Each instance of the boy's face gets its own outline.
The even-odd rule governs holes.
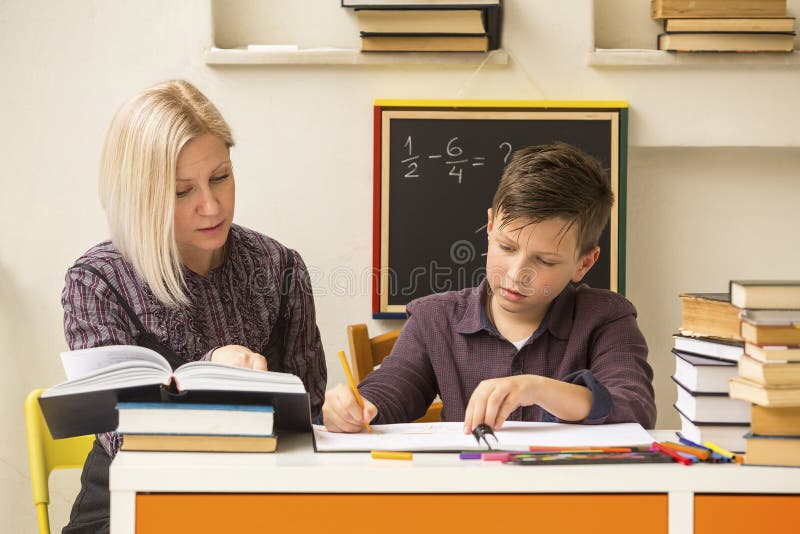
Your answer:
[[[583,256],[578,254],[578,228],[574,225],[564,234],[563,229],[567,221],[561,218],[550,219],[537,223],[531,223],[527,220],[513,220],[501,228],[503,217],[502,211],[495,217],[491,209],[488,209],[488,230],[487,279],[493,291],[495,303],[508,313],[539,316],[571,281],[579,282],[599,257],[599,246]]]

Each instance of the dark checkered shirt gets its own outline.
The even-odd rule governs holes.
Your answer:
[[[390,355],[359,386],[360,393],[379,408],[375,424],[408,422],[421,417],[438,393],[443,403],[443,421],[463,421],[469,398],[480,382],[487,379],[525,374],[534,374],[586,386],[593,392],[593,400],[589,416],[581,422],[586,424],[637,422],[648,428],[654,427],[656,417],[651,368],[647,362],[647,345],[636,323],[636,310],[631,303],[619,294],[582,285],[576,288],[570,285],[554,300],[542,324],[520,350],[500,335],[485,315],[482,303],[486,289],[485,280],[479,287],[427,296],[411,302],[407,307],[408,319]],[[508,420],[527,421],[559,421],[540,407],[534,406],[516,408]]]

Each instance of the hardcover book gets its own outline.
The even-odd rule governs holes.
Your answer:
[[[676,334],[673,336],[674,342],[674,348],[682,352],[730,361],[736,362],[744,352],[744,343],[740,341],[736,341],[717,338],[693,337]]]
[[[680,330],[693,336],[716,337],[737,340],[741,340],[740,329],[739,309],[730,303],[729,293],[682,293],[680,297],[682,305],[682,319]]]
[[[743,311],[741,329],[742,337],[749,343],[760,345],[796,345],[800,344],[800,329],[797,322],[787,320],[786,322],[774,321],[766,321],[747,315]],[[800,312],[792,310],[793,315],[800,315]],[[774,315],[778,311],[772,311]]]
[[[786,17],[786,0],[651,0],[651,16],[656,19],[665,18],[697,18],[720,17]]]
[[[779,435],[800,436],[800,406],[792,407],[766,407],[753,404],[751,407],[751,429],[754,434],[765,435]]]
[[[68,380],[45,391],[39,400],[44,417],[54,439],[117,430],[118,414],[116,407],[119,402],[171,402],[272,405],[275,411],[275,427],[280,430],[311,431],[309,396],[301,380],[292,374],[248,369],[203,361],[192,362],[182,365],[173,372],[168,362],[159,354],[149,349],[137,346],[117,345],[65,352],[61,356]]]
[[[763,385],[769,386],[776,385],[792,385],[800,387],[800,362],[775,362],[765,363],[745,355],[738,362],[738,375]]]
[[[740,376],[730,378],[729,385],[729,390],[731,398],[748,401],[761,406],[772,407],[796,407],[800,406],[800,385],[766,386]]]
[[[737,375],[737,365],[733,362],[699,356],[673,349],[676,365],[673,378],[691,392],[716,393],[728,393],[728,379]]]
[[[731,303],[740,308],[763,309],[800,309],[800,280],[730,280]]]
[[[341,0],[341,6],[352,8],[391,9],[405,8],[422,9],[438,9],[450,7],[460,8],[471,7],[487,7],[500,6],[500,0]]]
[[[789,466],[800,466],[800,438],[787,436],[765,436],[749,433],[746,437],[747,449],[745,460],[745,464],[760,465]]]
[[[131,451],[171,451],[194,452],[275,452],[277,445],[277,436],[244,436],[210,435],[160,434],[128,434],[123,436],[122,450]]]
[[[273,434],[274,414],[273,407],[268,405],[219,404],[160,402],[156,403],[144,402],[122,402],[117,405],[119,417],[117,432],[121,434],[165,434],[267,436]]]
[[[419,36],[415,35],[409,36],[380,35],[376,36],[364,34],[361,38],[362,51],[369,52],[379,51],[387,52],[486,52],[489,48],[489,41],[487,36],[435,36],[429,35]]]
[[[666,33],[658,35],[657,50],[677,52],[792,52],[794,48],[794,35],[778,33]]]
[[[750,421],[750,406],[748,402],[733,399],[724,393],[705,393],[691,392],[676,380],[677,388],[677,399],[675,405],[676,409],[694,423],[731,423],[747,425]]]
[[[726,423],[695,423],[688,418],[678,410],[681,421],[681,426],[680,435],[696,443],[702,443],[705,441],[710,441],[729,451],[736,452],[744,452],[746,446],[744,436],[750,429],[749,424]]]
[[[483,21],[482,11],[469,9],[459,10],[444,10],[357,10],[356,14],[360,31],[364,34],[472,34],[483,35],[486,31]]]
[[[789,33],[794,32],[795,18],[791,17],[781,18],[710,18],[696,19],[688,18],[684,19],[674,18],[665,20],[665,31],[669,33],[684,32],[731,32],[764,33],[772,32],[783,33]]]
[[[745,343],[745,353],[752,358],[764,362],[781,361],[800,361],[800,346],[796,345],[789,346],[787,345],[759,345],[751,343]]]

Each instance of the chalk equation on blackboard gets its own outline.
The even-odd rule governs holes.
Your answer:
[[[422,155],[414,153],[414,145],[412,136],[408,135],[403,145],[406,156],[400,161],[405,167],[403,178],[421,178],[420,169],[424,160],[441,160],[445,168],[449,167],[448,175],[457,178],[457,183],[461,185],[465,167],[483,167],[486,162],[486,156],[467,156],[459,141],[459,137],[454,137],[449,140],[444,148],[444,153]],[[497,147],[503,155],[503,164],[505,165],[513,150],[511,142],[503,141]]]

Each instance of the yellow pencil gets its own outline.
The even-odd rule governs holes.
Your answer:
[[[358,390],[351,372],[351,370],[346,358],[345,352],[342,349],[338,354],[349,384],[358,404],[362,410],[363,415],[364,404],[363,400]],[[368,432],[371,432],[371,428],[368,422],[363,422]]]

